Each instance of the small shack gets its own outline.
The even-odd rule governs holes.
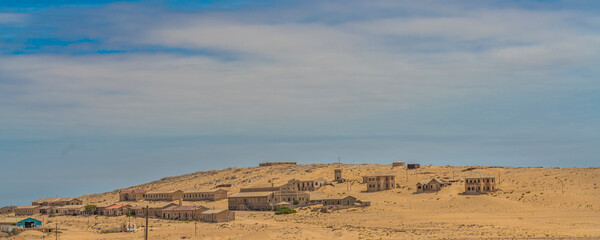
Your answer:
[[[407,164],[407,169],[415,169],[420,168],[420,164]]]
[[[392,167],[405,167],[406,163],[405,165],[405,162],[399,161],[394,162],[392,163]]]
[[[227,222],[235,220],[235,213],[232,211],[224,209],[211,209],[205,211],[201,213],[200,218],[201,222],[207,222],[216,223]]]
[[[5,232],[12,232],[14,228],[15,229],[25,229],[30,228],[41,227],[43,223],[39,220],[29,217],[25,218],[21,217],[10,217],[12,218],[8,218],[1,220],[0,221],[0,231]]]
[[[417,193],[428,192],[439,191],[443,187],[450,185],[450,183],[439,179],[437,178],[432,178],[434,179],[421,181],[420,182],[416,184],[417,189]]]
[[[323,199],[323,205],[326,206],[332,205],[343,206],[352,206],[357,202],[357,198],[356,197],[345,195],[347,196],[335,196],[327,197]]]

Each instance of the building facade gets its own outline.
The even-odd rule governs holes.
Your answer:
[[[175,190],[171,191],[149,191],[144,194],[144,199],[148,201],[173,201],[180,200],[183,196],[183,191],[181,190]]]
[[[189,221],[200,220],[200,216],[202,212],[208,210],[208,208],[201,206],[181,206],[177,205],[177,206],[168,207],[162,210],[162,218],[172,220]]]
[[[223,209],[211,209],[203,212],[202,212],[200,217],[200,221],[205,222],[216,223],[234,221],[235,219],[235,212],[229,210]]]
[[[390,173],[375,173],[377,174],[367,176],[367,191],[370,192],[389,190],[395,188],[395,175],[394,175]]]
[[[137,201],[144,200],[144,194],[148,192],[147,191],[142,189],[124,189],[119,192],[119,200],[122,201]]]
[[[32,215],[39,214],[39,212],[40,206],[19,206],[14,209],[14,212],[16,216]]]
[[[482,194],[490,192],[497,190],[496,185],[496,177],[486,174],[475,174],[471,176],[465,177],[465,194]]]
[[[267,211],[273,209],[274,201],[274,192],[241,192],[230,195],[228,199],[228,206],[229,210],[246,210]]]
[[[436,178],[433,178],[435,179],[420,181],[420,182],[416,184],[417,192],[417,193],[426,192],[432,192],[441,190],[444,187],[450,185],[450,183]]]
[[[219,189],[215,189],[213,190],[194,190],[184,191],[183,194],[183,200],[186,201],[215,201],[228,198],[227,197],[228,190]]]

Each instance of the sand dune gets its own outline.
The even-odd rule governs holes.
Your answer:
[[[150,239],[465,239],[554,239],[567,238],[600,239],[600,168],[578,168],[557,169],[465,166],[424,166],[420,169],[410,170],[383,165],[343,165],[344,175],[350,182],[321,188],[316,193],[325,195],[348,194],[372,201],[371,207],[338,211],[331,213],[312,212],[312,207],[302,208],[295,214],[281,216],[268,212],[237,212],[235,222],[219,224],[197,223],[198,231],[194,233],[194,223],[151,219]],[[293,178],[308,179],[323,177],[332,181],[334,165],[310,165],[240,168],[206,171],[166,178],[134,187],[152,190],[189,189],[207,189],[223,183],[232,183],[231,192],[237,192],[241,186],[260,183],[283,183]],[[56,217],[46,220],[57,222],[65,229],[60,239],[142,239],[142,232],[101,234],[93,228],[115,226],[126,221],[132,221],[142,225],[142,219],[119,217]],[[465,186],[459,181],[436,193],[415,194],[415,185],[418,181],[436,177],[450,179],[458,179],[473,172],[479,172],[494,175],[499,178],[499,191],[486,195],[462,195]],[[377,171],[392,172],[396,174],[400,188],[381,192],[367,193],[365,184],[361,184],[362,176]],[[107,193],[86,195],[81,198],[87,203],[103,204],[115,202],[119,199],[116,191]],[[218,208],[227,208],[227,200],[214,202],[191,202],[185,204],[197,204]]]

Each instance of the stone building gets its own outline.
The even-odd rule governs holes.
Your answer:
[[[144,199],[148,201],[173,201],[180,200],[183,196],[183,191],[181,190],[174,190],[170,191],[149,191],[144,194]]]
[[[81,215],[84,211],[84,206],[82,205],[66,205],[64,206],[56,207],[56,213],[60,214],[61,215]]]
[[[334,169],[334,179],[335,179],[334,181],[338,183],[342,183],[346,181],[345,180],[342,176],[342,169],[340,168],[336,168],[338,169]]]
[[[162,217],[162,210],[166,209],[166,208],[174,206],[178,206],[177,204],[170,202],[166,203],[150,203],[131,207],[130,209],[134,211],[136,217],[144,217],[146,216],[145,212],[145,208],[148,207],[148,217],[151,218],[158,218]]]
[[[420,182],[416,184],[417,189],[417,193],[439,191],[443,187],[450,185],[450,183],[439,179],[437,178],[432,178],[434,179],[421,181]]]
[[[345,195],[347,196],[335,196],[327,197],[323,198],[323,206],[352,206],[357,202],[357,198],[356,197]]]
[[[0,214],[6,214],[13,213],[15,208],[17,207],[15,206],[7,206],[0,208]]]
[[[301,180],[293,179],[288,182],[288,183],[296,185],[296,188],[300,191],[314,191],[326,185],[326,180],[323,178],[317,178],[319,179],[311,180]]]
[[[366,176],[367,178],[367,191],[370,192],[388,190],[395,188],[395,175],[390,173],[384,173],[380,172],[375,174]]]
[[[205,211],[209,208],[202,206],[195,206],[191,205],[187,206],[182,206],[176,205],[178,206],[174,206],[168,207],[162,210],[162,217],[163,219],[187,221],[200,220],[200,214]]]
[[[40,206],[19,206],[14,209],[14,212],[16,216],[30,215],[39,214],[39,212]]]
[[[217,223],[224,222],[234,221],[235,219],[235,212],[229,210],[223,209],[210,209],[201,213],[200,217],[200,221],[205,222]]]
[[[482,173],[476,173],[470,176],[465,177],[465,194],[482,194],[490,192],[497,190],[496,185],[496,178],[490,175]]]
[[[192,190],[184,191],[183,194],[183,200],[186,201],[215,201],[228,198],[227,197],[228,190],[218,189],[214,189],[212,190]]]
[[[406,166],[405,162],[399,161],[395,162],[393,162],[392,165],[392,167],[404,167]]]
[[[228,206],[229,210],[258,210],[265,211],[272,210],[275,203],[274,192],[242,192],[236,193],[228,197]]]
[[[142,189],[124,189],[120,191],[119,196],[119,200],[122,201],[137,201],[144,200],[144,194],[148,192],[147,191]]]
[[[55,197],[53,198],[45,198],[37,200],[32,202],[32,206],[54,206],[56,207],[70,205],[81,205],[83,204],[81,200],[77,198],[67,198]]]

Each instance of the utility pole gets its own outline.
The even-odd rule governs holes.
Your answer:
[[[56,224],[55,230],[56,240],[58,240],[58,221]]]
[[[145,213],[145,218],[146,222],[145,227],[145,236],[144,234],[145,238],[143,239],[148,240],[148,229],[149,219],[148,221],[149,210],[148,206],[146,206]]]
[[[194,228],[195,232],[195,235],[197,235],[197,219],[196,218],[194,222],[195,222]]]

